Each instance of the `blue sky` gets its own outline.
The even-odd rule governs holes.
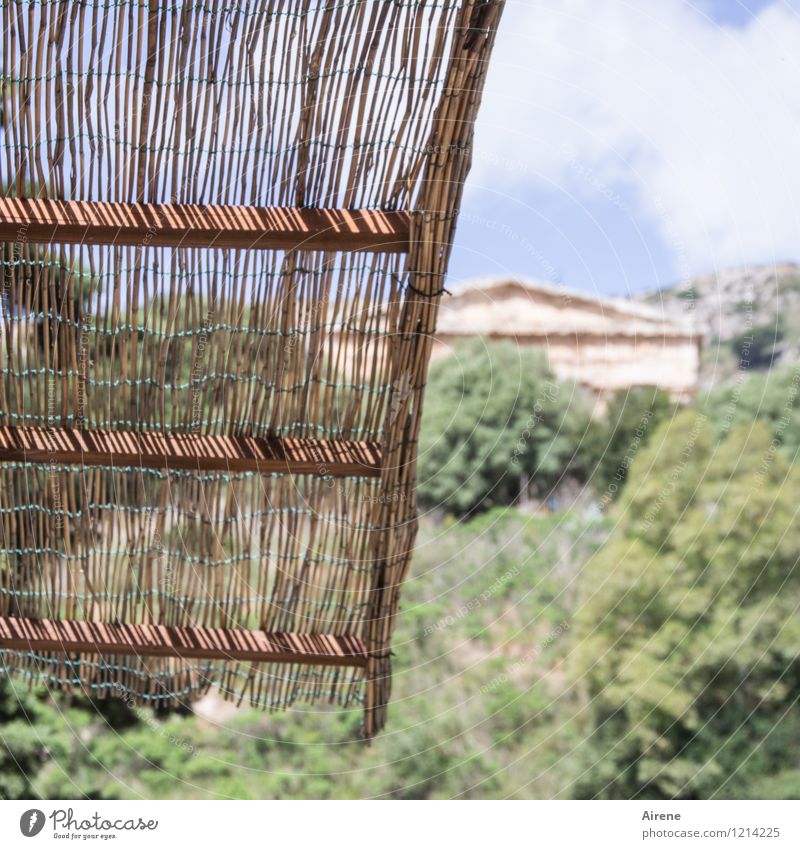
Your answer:
[[[709,15],[717,24],[738,26],[751,24],[753,18],[766,7],[770,5],[775,0],[696,0],[686,4]]]
[[[467,187],[451,266],[450,285],[478,276],[505,274],[523,275],[600,293],[625,294],[659,287],[714,268],[800,259],[800,158],[795,154],[800,133],[800,2],[794,0],[508,0],[477,129],[473,170]]]

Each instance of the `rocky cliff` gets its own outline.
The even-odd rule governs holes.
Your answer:
[[[636,300],[663,310],[669,315],[691,321],[703,338],[700,378],[702,386],[712,386],[730,379],[742,368],[756,370],[789,364],[800,359],[800,265],[792,263],[733,268],[695,277],[668,288],[639,296]]]

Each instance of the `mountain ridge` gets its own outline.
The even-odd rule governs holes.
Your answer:
[[[659,290],[651,290],[632,297],[634,301],[661,309],[668,316],[692,321],[702,340],[700,372],[700,386],[706,388],[726,382],[743,369],[762,370],[772,367],[790,365],[800,359],[800,264],[792,261],[782,263],[733,267],[695,276]]]

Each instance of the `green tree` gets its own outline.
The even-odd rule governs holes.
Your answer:
[[[675,414],[676,406],[665,391],[657,388],[643,387],[616,393],[609,402],[606,414],[590,432],[588,451],[595,460],[595,468],[592,480],[604,507],[618,497],[626,481],[629,468],[638,451],[647,445],[652,434],[661,422]]]
[[[752,375],[742,383],[724,386],[711,391],[700,402],[701,410],[712,419],[717,433],[721,436],[737,425],[746,425],[758,421],[764,422],[778,445],[794,460],[800,450],[800,364],[761,374]]]
[[[64,758],[74,744],[74,737],[70,733],[70,723],[66,722],[64,714],[54,709],[44,691],[30,692],[22,679],[0,678],[0,799],[22,799],[36,797],[35,782],[41,771],[50,761]]]
[[[489,342],[483,339],[471,339],[455,345],[452,355],[433,364],[429,377],[420,441],[419,462],[420,502],[426,507],[443,507],[456,514],[514,503],[531,495],[541,495],[566,476],[586,477],[587,465],[583,447],[590,424],[590,403],[584,392],[574,384],[558,382],[548,368],[543,353],[506,342]]]
[[[742,366],[763,369],[771,366],[776,354],[776,346],[782,341],[784,336],[783,322],[780,316],[775,322],[755,326],[738,334],[731,338],[730,345],[732,349]]]
[[[577,648],[572,672],[586,695],[587,739],[576,795],[615,798],[695,798],[747,796],[754,784],[781,772],[786,778],[786,787],[798,786],[800,767],[792,740],[800,731],[797,697],[800,690],[800,617],[796,616],[800,574],[794,530],[800,501],[800,469],[776,448],[764,423],[735,428],[720,443],[708,418],[687,410],[662,427],[631,467],[638,486],[627,488],[618,505],[618,530],[584,571],[584,602],[576,619]]]

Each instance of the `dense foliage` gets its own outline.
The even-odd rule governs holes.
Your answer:
[[[427,387],[419,454],[419,496],[423,508],[441,508],[459,515],[498,505],[511,504],[544,494],[567,476],[586,477],[590,461],[584,447],[590,424],[591,405],[585,393],[575,385],[557,381],[548,368],[542,351],[521,349],[509,342],[488,343],[482,339],[470,339],[455,345],[451,356],[432,364]]]
[[[423,518],[411,576],[404,589],[395,645],[395,687],[387,730],[369,748],[357,741],[361,712],[306,708],[275,716],[214,702],[196,715],[166,714],[25,689],[19,682],[0,681],[0,797],[307,798],[570,798],[800,798],[800,702],[800,568],[796,534],[800,504],[798,369],[754,377],[708,394],[695,408],[678,411],[658,392],[639,390],[611,399],[605,419],[589,420],[587,400],[573,388],[557,384],[538,357],[503,346],[472,344],[457,348],[459,367],[433,366],[422,442],[423,500],[457,514],[476,512],[469,520]],[[489,504],[520,501],[520,488],[534,492],[570,475],[585,480],[606,513],[584,508],[548,515]],[[602,497],[617,482],[613,498]]]
[[[592,483],[599,497],[600,504],[604,507],[617,498],[625,484],[630,466],[635,456],[649,441],[652,434],[661,422],[672,417],[677,409],[668,394],[660,389],[643,387],[616,393],[609,402],[605,416],[596,422],[590,434],[587,450],[595,462]]]
[[[800,690],[800,620],[796,614],[800,584],[799,553],[794,535],[800,498],[800,469],[774,448],[768,428],[761,423],[735,428],[720,444],[708,419],[689,410],[674,418],[635,461],[631,474],[642,473],[635,488],[628,488],[620,503],[620,523],[611,540],[584,570],[584,602],[576,619],[576,659],[572,673],[585,690],[590,741],[577,794],[613,798],[740,797],[770,786],[770,793],[795,794],[800,788],[800,763],[791,742],[800,732],[797,695]],[[772,785],[777,774],[785,774],[784,791]]]
[[[64,760],[75,742],[70,731],[63,705],[59,706],[51,702],[43,691],[30,692],[19,682],[1,678],[0,683],[0,799],[14,799],[29,798],[36,793],[31,782],[46,765]]]
[[[731,384],[715,389],[701,399],[700,408],[713,421],[717,435],[722,436],[737,425],[749,425],[757,421],[765,423],[776,442],[792,459],[796,459],[800,446],[800,365],[785,368],[741,378]]]
[[[557,794],[564,776],[546,767],[577,741],[568,734],[551,734],[559,713],[560,678],[548,677],[566,655],[570,631],[561,624],[569,620],[575,574],[609,533],[607,520],[581,520],[569,514],[533,520],[513,510],[497,510],[446,529],[423,521],[413,574],[406,588],[395,644],[395,685],[389,727],[369,748],[357,739],[362,713],[303,706],[286,715],[236,708],[215,699],[214,717],[163,715],[119,703],[95,703],[41,693],[33,700],[17,682],[0,684],[9,704],[23,692],[14,722],[0,726],[0,743],[15,753],[20,767],[6,754],[2,796],[68,798],[83,794],[95,798],[362,798],[524,797]],[[26,725],[22,705],[34,725]]]

